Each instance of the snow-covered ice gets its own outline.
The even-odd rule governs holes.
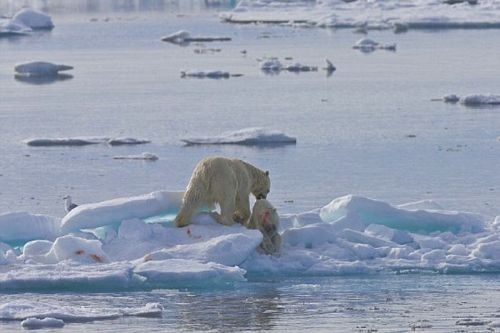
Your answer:
[[[191,33],[185,30],[180,30],[169,35],[162,37],[161,41],[169,42],[175,44],[183,45],[192,42],[206,42],[227,41],[231,41],[231,37],[215,36],[192,36]]]
[[[126,159],[133,160],[140,160],[155,161],[159,159],[159,157],[155,154],[147,152],[144,152],[144,153],[137,155],[130,155],[114,156],[113,159],[123,159],[128,160]]]
[[[240,130],[222,133],[221,135],[210,137],[188,138],[181,140],[189,145],[210,144],[208,145],[217,144],[230,144],[253,145],[271,145],[294,144],[297,142],[296,138],[289,136],[282,132],[277,130],[270,130],[258,127],[253,128],[245,128]]]
[[[241,225],[225,226],[216,223],[211,214],[199,213],[192,224],[183,228],[176,228],[173,219],[181,204],[182,192],[159,191],[135,197],[114,199],[97,203],[79,205],[60,220],[26,213],[6,213],[0,218],[2,242],[0,246],[0,290],[32,291],[37,290],[123,290],[151,288],[208,287],[245,282],[247,273],[308,276],[314,275],[359,274],[379,272],[427,270],[441,272],[500,272],[500,232],[497,219],[491,221],[477,214],[445,210],[436,202],[427,200],[398,206],[367,198],[350,195],[338,198],[325,206],[308,212],[280,216],[282,243],[281,256],[275,257],[259,253],[258,248],[263,239],[260,231],[248,229]],[[41,318],[72,319],[71,314],[62,314],[49,309],[36,315],[22,308],[10,315],[22,320],[32,317]],[[0,317],[5,318],[6,312],[0,308]]]
[[[59,74],[59,72],[63,71],[72,70],[73,68],[72,66],[56,64],[40,61],[33,61],[35,62],[22,63],[15,66],[16,75],[35,76],[55,76]]]
[[[381,0],[364,0],[350,1],[330,0],[318,1],[302,0],[280,1],[258,0],[241,0],[234,10],[220,14],[222,20],[237,23],[262,22],[292,24],[301,23],[309,26],[347,28],[355,28],[361,26],[366,30],[375,29],[392,29],[396,32],[405,31],[409,29],[458,28],[488,28],[500,26],[500,2],[493,0],[482,0],[473,5],[466,1],[461,1],[451,5],[439,0],[414,0],[401,2]]]

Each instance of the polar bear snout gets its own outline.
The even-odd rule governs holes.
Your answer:
[[[266,199],[267,197],[267,195],[262,193],[261,193],[257,195],[256,198],[257,200]]]

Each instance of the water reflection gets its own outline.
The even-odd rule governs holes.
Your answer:
[[[189,330],[238,331],[247,329],[266,331],[273,329],[275,327],[277,319],[283,312],[284,307],[282,304],[279,291],[275,288],[269,287],[250,294],[234,291],[228,291],[233,294],[202,295],[184,294],[178,299],[180,305],[177,319],[180,327]]]
[[[40,85],[51,84],[60,81],[65,81],[73,79],[73,75],[69,74],[65,74],[61,73],[61,74],[46,76],[34,76],[20,75],[16,74],[15,76],[15,80],[20,82],[35,85]]]
[[[24,7],[29,7],[46,12],[63,14],[66,13],[85,12],[89,13],[108,12],[139,12],[156,11],[160,12],[169,11],[193,11],[217,9],[230,9],[236,6],[237,0],[76,0],[72,1],[62,0],[27,0],[23,1],[0,1],[0,13],[11,15]]]

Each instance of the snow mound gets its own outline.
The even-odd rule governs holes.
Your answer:
[[[292,144],[296,144],[296,138],[287,135],[280,131],[274,130],[269,130],[262,128],[256,127],[254,128],[246,128],[236,131],[222,133],[220,136],[208,137],[192,138],[182,139],[182,141],[189,145],[195,145],[206,144],[210,145],[217,144],[229,144],[252,145],[273,145]]]
[[[0,241],[5,242],[11,242],[15,243],[20,241],[24,242],[35,239],[55,239],[59,234],[61,221],[57,218],[49,216],[36,214],[31,214],[23,212],[12,212],[8,213],[0,214]]]
[[[54,25],[50,16],[47,15],[38,11],[32,9],[26,8],[21,10],[14,15],[12,19],[13,22],[21,24],[34,30],[50,30],[54,28]]]
[[[162,42],[163,41],[181,45],[187,44],[191,42],[206,42],[227,41],[231,41],[231,37],[220,37],[214,36],[216,37],[202,36],[192,36],[191,33],[185,30],[181,30],[161,38]]]
[[[83,204],[78,206],[72,210],[62,219],[61,224],[62,232],[66,233],[83,229],[89,229],[119,223],[124,220],[136,218],[144,218],[160,214],[169,211],[176,211],[180,206],[183,192],[177,192],[157,191],[149,194],[133,197],[114,199],[98,203],[90,204]]]
[[[500,95],[491,95],[493,94],[483,95],[480,94],[476,95],[468,95],[461,98],[460,99],[460,103],[466,106],[477,106],[500,105]]]
[[[482,217],[478,215],[469,213],[450,211],[410,210],[396,208],[386,203],[362,197],[348,195],[334,200],[329,204],[320,210],[320,215],[323,220],[339,228],[347,227],[362,231],[370,224],[380,224],[395,229],[418,233],[429,234],[433,232],[451,232],[455,234],[466,232],[478,233],[484,231],[485,227],[484,222]]]
[[[145,152],[139,155],[132,155],[118,156],[114,156],[113,159],[121,159],[140,160],[155,161],[159,159],[159,157],[153,153]]]
[[[73,68],[72,66],[64,65],[60,65],[47,62],[39,61],[35,61],[33,62],[23,63],[15,66],[15,70],[18,75],[33,76],[54,76],[58,75],[60,71],[72,70]]]

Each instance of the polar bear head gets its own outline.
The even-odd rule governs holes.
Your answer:
[[[268,194],[270,191],[270,186],[271,186],[270,182],[269,171],[264,171],[266,172],[259,172],[255,178],[254,176],[251,192],[255,197],[257,199],[266,199]]]

